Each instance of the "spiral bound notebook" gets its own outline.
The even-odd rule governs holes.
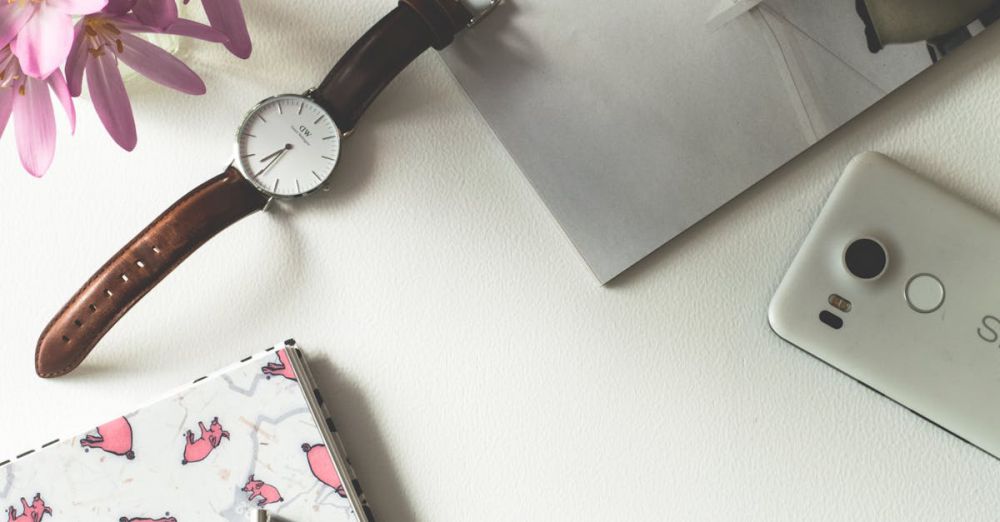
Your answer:
[[[344,521],[371,522],[373,518],[346,457],[346,453],[300,350],[290,340],[209,376],[203,377],[154,403],[74,437],[52,441],[0,464],[0,517],[15,522],[69,521],[74,522],[246,522],[257,508],[292,521]]]

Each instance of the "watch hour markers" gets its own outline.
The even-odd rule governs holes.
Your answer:
[[[282,198],[302,195],[321,186],[329,180],[333,166],[337,163],[340,150],[341,134],[327,112],[310,99],[299,96],[282,96],[261,106],[245,120],[238,135],[238,152],[236,157],[247,179],[260,190],[276,198]],[[308,118],[316,120],[311,125]]]

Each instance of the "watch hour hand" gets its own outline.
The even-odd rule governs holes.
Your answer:
[[[286,145],[273,153],[259,160],[263,163],[279,155],[288,150],[290,150],[294,147],[290,144],[286,144]]]
[[[206,182],[173,205],[105,264],[70,300],[57,314],[41,334],[36,348],[35,369],[39,376],[50,378],[65,375],[79,366],[102,338],[130,309],[204,243],[237,221],[266,207],[280,180],[272,180],[270,189],[266,189],[248,173],[233,166],[224,173]],[[362,115],[385,87],[418,56],[431,48],[442,49],[448,46],[457,34],[481,21],[502,0],[489,0],[492,8],[473,14],[461,2],[452,0],[408,0],[398,4],[351,47],[309,97],[330,117],[336,116],[336,128],[345,133],[352,131]],[[254,165],[267,166],[266,173],[293,147],[286,144],[284,152],[280,150]],[[251,155],[237,158],[247,168]],[[257,138],[243,128],[241,135]],[[321,183],[323,178],[313,171]]]
[[[253,177],[258,177],[262,176],[275,164],[282,158],[287,151],[287,149],[283,149],[274,155],[273,159],[260,171]]]

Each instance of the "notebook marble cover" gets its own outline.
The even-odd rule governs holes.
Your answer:
[[[339,438],[328,441],[316,421],[327,415],[314,416],[291,359],[298,356],[293,346],[280,345],[211,376],[203,378],[164,399],[74,437],[47,444],[0,466],[0,517],[15,522],[67,521],[74,522],[246,522],[255,507],[294,521],[318,520],[359,522],[370,518],[358,513],[351,501],[363,502],[351,482],[348,465],[327,449],[327,444],[339,445]]]

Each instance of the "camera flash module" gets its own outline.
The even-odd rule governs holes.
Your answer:
[[[852,307],[852,303],[848,300],[837,294],[833,294],[829,296],[828,301],[830,305],[842,312],[847,313],[851,311]]]

